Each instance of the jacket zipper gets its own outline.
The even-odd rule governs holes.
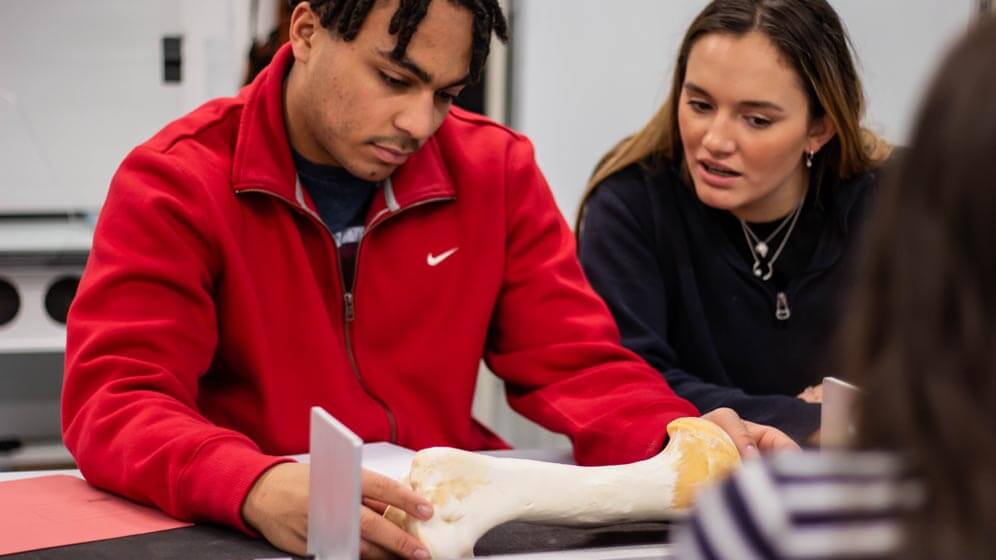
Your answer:
[[[775,318],[779,321],[787,321],[791,316],[791,312],[786,292],[782,291],[779,291],[776,296],[776,303]]]
[[[767,297],[774,297],[775,310],[774,315],[778,325],[784,325],[784,321],[791,319],[791,309],[787,289],[783,290],[775,290],[766,284],[758,284],[753,281],[755,279],[753,275],[748,275],[748,283],[756,286]],[[798,291],[798,285],[795,290]]]
[[[780,322],[789,320],[792,314],[789,302],[789,289],[778,291],[775,295],[775,318]],[[818,270],[800,278],[789,284],[793,288],[791,292],[793,296],[798,295],[805,285],[809,283],[814,278],[822,274],[823,270]]]
[[[386,403],[366,387],[356,361],[352,345],[351,324],[355,319],[356,310],[355,301],[355,290],[357,285],[359,260],[364,245],[364,241],[372,230],[378,225],[390,217],[395,216],[411,208],[431,203],[452,199],[454,197],[441,197],[424,200],[390,213],[384,219],[379,219],[382,214],[377,215],[360,238],[353,264],[354,268],[352,277],[353,285],[346,289],[342,275],[342,264],[340,260],[340,281],[344,288],[344,325],[345,341],[347,352],[351,366],[361,384],[369,395],[381,404],[386,413],[390,430],[390,441],[396,444],[398,437],[397,422],[394,414]]]
[[[342,263],[339,257],[339,251],[331,231],[321,218],[309,209],[293,202],[286,198],[266,190],[265,189],[239,189],[237,193],[249,192],[266,194],[282,201],[319,224],[330,236],[339,266],[340,285],[342,285],[344,293],[344,333],[347,356],[355,378],[367,395],[384,409],[389,425],[389,441],[396,444],[398,438],[396,417],[386,402],[374,393],[366,383],[359,369],[355,356],[352,343],[351,324],[355,319],[355,307],[354,294],[360,254],[362,250],[364,240],[372,229],[388,218],[378,220],[380,214],[374,219],[361,237],[354,262],[353,286],[346,288],[342,271]],[[439,197],[432,199],[428,199],[397,210],[391,215],[396,215],[408,209],[431,203],[454,199],[454,197]]]
[[[759,284],[755,282],[756,278],[752,275],[746,275],[749,284],[755,286],[767,297],[774,297],[775,310],[774,315],[778,325],[784,326],[784,322],[791,318],[791,309],[788,296],[788,290],[776,290],[765,283]]]

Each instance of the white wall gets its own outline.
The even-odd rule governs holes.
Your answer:
[[[538,161],[553,189],[561,209],[571,223],[576,213],[577,203],[587,179],[601,155],[623,137],[640,128],[664,98],[673,68],[673,59],[688,24],[705,3],[699,0],[622,0],[615,2],[600,0],[519,0],[514,6],[512,126],[526,133],[535,143]]]
[[[0,5],[0,170],[0,213],[55,212],[97,209],[103,200],[111,176],[126,152],[172,120],[212,97],[235,94],[241,79],[249,34],[248,0],[1,0]],[[178,84],[162,84],[161,38],[165,35],[183,35],[183,81]]]
[[[512,125],[533,138],[540,163],[568,220],[573,221],[581,192],[596,162],[616,141],[640,128],[665,97],[678,46],[688,24],[707,2],[703,0],[517,0],[515,7]],[[849,29],[857,49],[869,99],[868,123],[892,140],[902,142],[908,134],[910,116],[924,84],[949,39],[965,27],[976,7],[977,0],[831,0]]]
[[[974,16],[978,4],[975,0],[831,0],[852,36],[868,99],[866,123],[894,142],[903,143],[909,138],[912,118],[917,109],[921,94],[953,39],[957,38]]]

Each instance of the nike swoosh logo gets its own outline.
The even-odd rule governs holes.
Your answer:
[[[438,255],[434,255],[430,252],[427,256],[427,263],[430,267],[434,267],[438,265],[456,252],[459,248],[453,248]]]

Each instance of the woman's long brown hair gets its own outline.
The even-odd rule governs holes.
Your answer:
[[[887,174],[870,230],[851,309],[843,333],[846,369],[866,388],[860,409],[860,447],[899,451],[926,489],[926,504],[908,519],[906,547],[900,558],[991,559],[996,549],[996,60],[996,21],[990,21],[964,39],[945,60],[921,108],[910,149]]]
[[[864,93],[854,62],[849,38],[837,14],[826,0],[714,0],[692,22],[682,42],[675,67],[669,96],[643,129],[619,143],[602,158],[590,179],[583,197],[575,231],[580,234],[586,200],[596,186],[613,173],[654,155],[659,162],[677,163],[683,161],[683,149],[678,128],[678,102],[685,78],[689,54],[695,43],[706,34],[719,33],[741,36],[753,31],[759,31],[769,38],[798,75],[808,99],[811,119],[829,116],[837,132],[834,138],[817,154],[812,171],[815,185],[828,184],[869,171],[889,154],[889,146],[874,134],[861,127],[864,108]]]

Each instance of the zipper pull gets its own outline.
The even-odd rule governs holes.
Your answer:
[[[782,321],[788,320],[791,316],[791,312],[788,301],[787,296],[784,292],[778,292],[776,298],[776,307],[775,316],[777,320]]]
[[[354,303],[353,294],[350,292],[345,292],[344,296],[345,310],[345,320],[348,322],[352,322],[355,317]]]

